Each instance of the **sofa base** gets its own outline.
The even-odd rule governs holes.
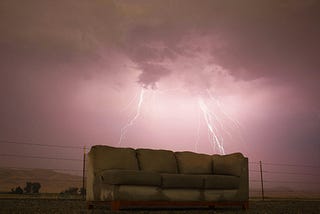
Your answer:
[[[134,206],[141,207],[189,207],[193,206],[198,207],[204,207],[213,208],[217,206],[239,206],[246,210],[249,208],[249,203],[248,201],[238,202],[219,202],[197,201],[185,201],[187,202],[179,201],[87,201],[88,210],[89,209],[93,209],[95,205],[106,205],[110,207],[112,211],[116,211],[121,209],[123,207],[130,207]]]

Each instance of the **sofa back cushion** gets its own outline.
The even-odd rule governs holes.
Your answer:
[[[177,173],[177,165],[175,157],[173,151],[163,150],[162,150],[140,149],[136,150],[139,163],[140,169],[146,171],[150,171],[162,173]]]
[[[192,152],[176,152],[175,154],[177,161],[178,165],[179,173],[188,174],[212,174],[212,159],[210,155],[194,153]]]
[[[240,176],[244,157],[241,153],[232,153],[234,154],[224,155],[212,155],[213,165],[213,174],[224,175],[229,175]]]
[[[95,172],[98,172],[102,170],[118,169],[133,170],[139,170],[138,161],[137,163],[136,153],[134,149],[130,148],[116,148],[108,146],[97,145],[92,147],[89,153],[89,157],[92,162],[93,166]]]

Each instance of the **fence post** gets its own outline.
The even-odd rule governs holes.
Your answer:
[[[86,148],[84,145],[83,152],[84,152],[83,155],[83,169],[82,184],[82,198],[84,201],[85,197],[85,192],[86,194],[85,187],[85,173],[86,157]]]
[[[262,163],[260,160],[260,170],[261,182],[262,194],[262,198],[263,202],[265,197],[264,196],[264,191],[263,178]]]

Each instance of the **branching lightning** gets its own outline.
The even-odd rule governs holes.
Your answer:
[[[135,121],[139,118],[141,110],[141,106],[142,106],[144,100],[144,96],[145,90],[146,89],[142,88],[140,94],[137,108],[136,113],[132,119],[130,120],[129,121],[123,128],[122,126],[119,142],[118,140],[118,145],[121,145],[122,141],[126,134],[129,127],[133,125]]]
[[[225,111],[224,111],[222,103],[217,99],[213,96],[209,89],[207,89],[207,92],[209,96],[210,100],[211,100],[215,103],[219,110],[228,120],[232,122],[233,125],[237,128],[241,128],[240,122],[238,120],[234,119]]]
[[[223,145],[223,138],[221,137],[217,134],[218,130],[215,124],[215,122],[219,123],[221,127],[221,125],[219,121],[216,117],[209,109],[202,98],[199,98],[198,102],[201,110],[203,113],[204,118],[209,132],[209,138],[211,146],[213,146],[214,150],[217,147],[220,153],[225,154],[225,151]]]
[[[199,112],[198,115],[198,121],[197,130],[197,134],[195,144],[195,151],[198,152],[198,149],[200,137],[200,125],[201,127],[200,114],[202,112]]]
[[[200,138],[200,132],[201,124],[200,117],[202,113],[204,121],[208,131],[208,137],[210,144],[214,151],[221,154],[225,154],[224,143],[224,133],[231,137],[233,137],[229,129],[231,124],[233,128],[241,128],[240,123],[226,112],[221,102],[211,94],[210,90],[207,90],[203,95],[198,97],[199,112],[197,130],[196,129],[197,134],[194,147],[195,151],[198,151],[199,144]],[[133,102],[133,101],[138,99],[138,104],[135,113],[131,119],[122,127],[120,137],[118,144],[120,145],[125,137],[129,127],[131,127],[140,116],[142,106],[144,102],[145,88],[142,87],[139,98],[137,94],[130,103],[130,106]],[[154,104],[157,96],[153,90],[152,98]]]

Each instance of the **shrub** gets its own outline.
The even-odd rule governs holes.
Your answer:
[[[14,194],[23,194],[23,189],[19,186],[14,189],[14,188],[11,189],[11,193]]]
[[[79,194],[78,193],[79,188],[75,187],[69,187],[69,188],[60,193],[61,194],[75,195]]]
[[[30,182],[26,182],[26,187],[24,189],[25,193],[39,193],[40,187],[41,189],[41,184],[37,182],[34,183]]]

